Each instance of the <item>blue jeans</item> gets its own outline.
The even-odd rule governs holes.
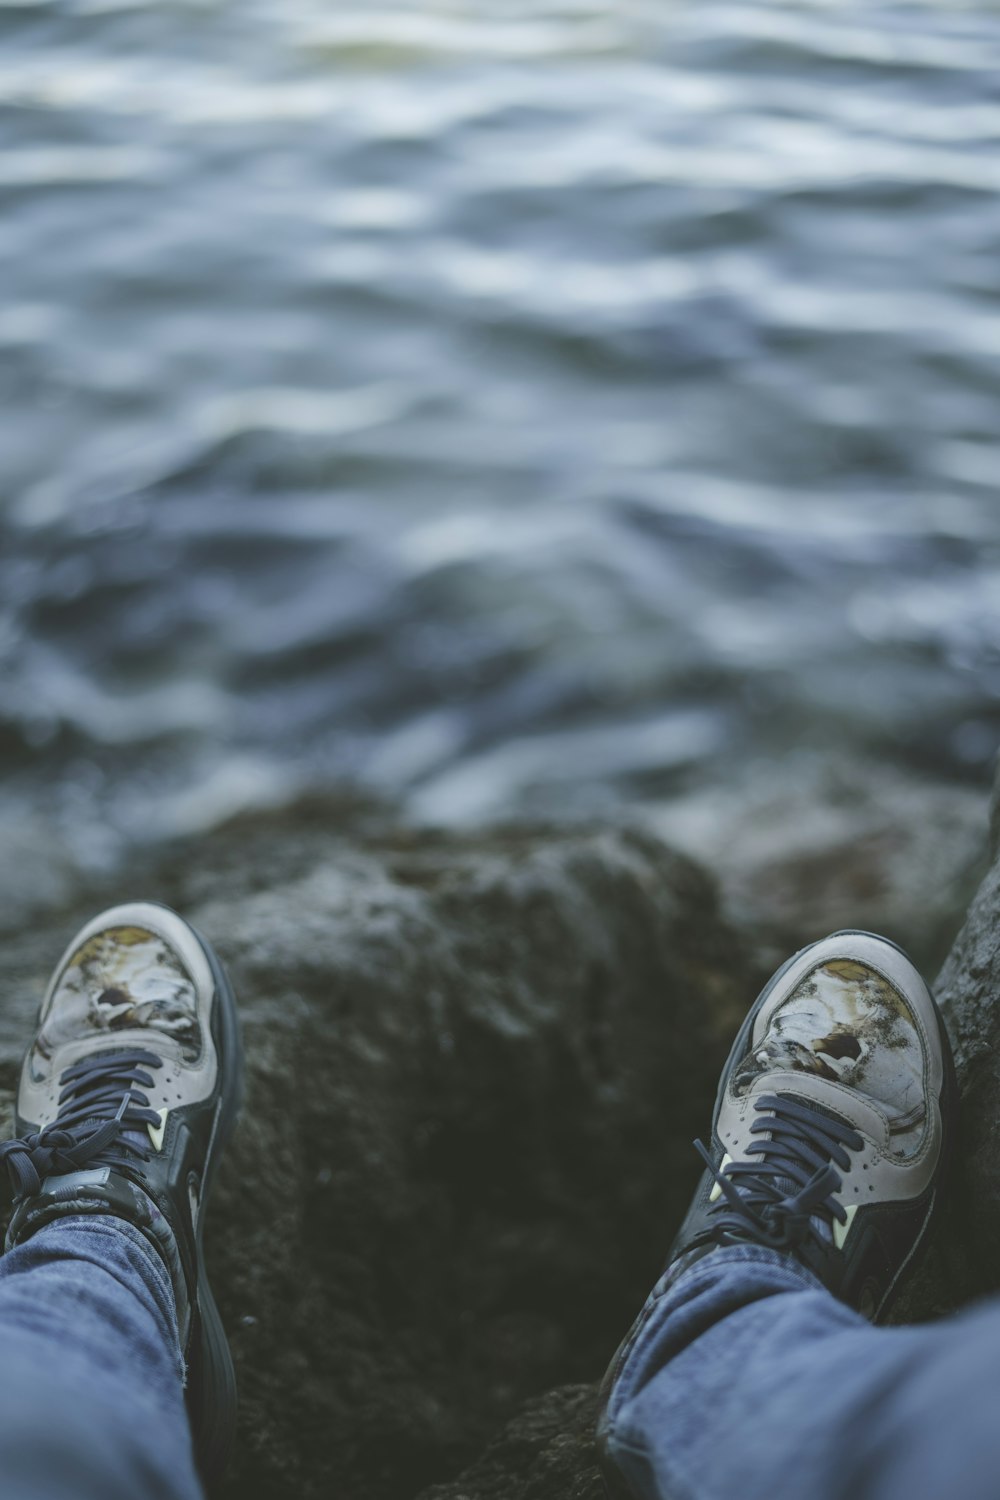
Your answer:
[[[139,1232],[122,1219],[82,1215],[54,1222],[0,1258],[0,1494],[11,1500],[201,1500],[183,1394],[183,1365],[178,1340],[173,1292],[161,1259]]]
[[[613,1386],[609,1408],[611,1453],[630,1489],[643,1500],[940,1500],[996,1500],[1000,1493],[1000,1300],[991,1300],[944,1322],[910,1327],[876,1328],[833,1298],[805,1269],[777,1252],[742,1246],[717,1249],[690,1267],[671,1285],[666,1277],[656,1286],[644,1309],[646,1321]]]

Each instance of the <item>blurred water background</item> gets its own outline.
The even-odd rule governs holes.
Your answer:
[[[53,841],[79,865],[107,866],[135,846],[320,787],[353,786],[398,800],[404,818],[441,822],[647,810],[657,826],[722,847],[751,805],[776,838],[793,838],[804,806],[847,820],[907,787],[904,822],[934,802],[944,823],[981,814],[999,729],[1000,13],[993,4],[625,0],[433,0],[341,6],[310,0],[0,0],[0,770],[0,836],[14,865]]]

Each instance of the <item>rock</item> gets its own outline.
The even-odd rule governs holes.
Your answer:
[[[242,1401],[237,1455],[225,1495],[411,1499],[432,1485],[455,1497],[454,1476],[469,1468],[468,1495],[595,1496],[587,1393],[647,1290],[699,1170],[690,1141],[702,1129],[720,1063],[757,982],[746,947],[720,914],[711,880],[695,865],[639,831],[507,831],[466,837],[350,830],[340,808],[320,805],[242,820],[202,843],[176,846],[166,858],[5,939],[2,962],[6,1004],[0,1012],[0,1083],[10,1089],[44,979],[75,926],[101,902],[151,893],[178,907],[212,937],[230,968],[243,1012],[249,1080],[246,1114],[217,1184],[207,1231],[213,1278],[237,1362]],[[475,1456],[527,1398],[536,1398],[478,1463]]]
[[[560,1387],[527,1404],[489,1445],[483,1455],[454,1483],[425,1490],[420,1500],[554,1500],[604,1500],[605,1492],[596,1464],[593,1436],[597,1413],[597,1389],[595,1385]]]
[[[755,937],[768,968],[775,968],[788,953],[841,927],[861,927],[890,936],[907,950],[922,971],[932,975],[939,968],[987,866],[986,831],[988,797],[978,786],[952,785],[859,758],[803,750],[787,753],[768,767],[752,762],[726,787],[674,799],[651,815],[656,829],[670,844],[695,855],[718,877],[728,911]]]
[[[962,1105],[961,1129],[947,1212],[925,1277],[935,1308],[946,1309],[1000,1288],[997,1248],[1000,1237],[1000,897],[1000,781],[994,795],[992,863],[968,911],[967,918],[949,954],[935,987],[953,1041]]]
[[[217,1185],[207,1232],[213,1278],[237,1363],[242,1402],[236,1459],[221,1496],[420,1500],[601,1500],[591,1441],[597,1378],[653,1279],[700,1170],[690,1139],[705,1130],[720,1064],[772,957],[754,919],[743,935],[720,911],[713,882],[699,866],[637,829],[521,829],[462,835],[394,832],[377,812],[326,800],[238,820],[217,834],[149,857],[124,880],[94,878],[29,928],[1,912],[0,1108],[9,1107],[21,1053],[48,971],[77,925],[103,903],[150,894],[177,906],[213,939],[231,969],[244,1017],[249,1089],[246,1113]],[[966,1135],[951,1212],[901,1311],[907,1318],[932,1314],[997,1285],[1000,1027],[1000,866],[993,865],[939,981],[961,1069]]]

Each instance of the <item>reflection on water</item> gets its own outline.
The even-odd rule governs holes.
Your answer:
[[[987,4],[848,7],[829,0],[693,5],[418,0],[336,14],[319,1],[6,0],[0,11],[0,384],[7,418],[0,453],[0,752],[8,807],[36,805],[93,848],[209,822],[232,807],[347,778],[400,797],[413,815],[456,820],[510,812],[574,813],[729,784],[739,767],[812,748],[984,783],[1000,723],[1000,517],[997,513],[1000,185],[1000,16]]]

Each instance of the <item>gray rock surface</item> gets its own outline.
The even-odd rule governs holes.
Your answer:
[[[601,1500],[591,1441],[596,1379],[655,1275],[699,1170],[689,1142],[704,1129],[719,1065],[771,958],[720,913],[712,880],[694,863],[638,830],[510,830],[465,837],[388,831],[381,820],[327,801],[238,821],[209,839],[179,846],[130,875],[64,891],[30,927],[0,913],[0,1103],[9,1102],[30,1020],[52,963],[78,923],[102,903],[149,893],[179,908],[213,939],[231,970],[244,1014],[249,1080],[246,1114],[219,1180],[207,1232],[214,1279],[237,1362],[242,1396],[239,1448],[225,1496],[394,1500]],[[998,1283],[990,1265],[1000,1223],[1000,1193],[994,1192],[1000,967],[1000,871],[993,866],[941,978],[966,1095],[966,1155],[954,1214],[913,1285],[904,1313],[921,1317]]]
[[[727,909],[742,926],[753,930],[758,945],[769,944],[771,967],[803,944],[838,928],[862,925],[900,942],[923,972],[934,974],[947,954],[958,925],[987,868],[988,793],[977,786],[951,785],[857,757],[845,758],[802,750],[767,768],[753,762],[725,788],[674,799],[652,813],[653,827],[674,847],[691,852],[718,878]]]
[[[954,1048],[962,1099],[961,1127],[946,1216],[925,1275],[934,1305],[944,1310],[1000,1288],[1000,1165],[1000,885],[1000,780],[993,799],[992,861],[937,981],[935,991],[943,1009]]]

